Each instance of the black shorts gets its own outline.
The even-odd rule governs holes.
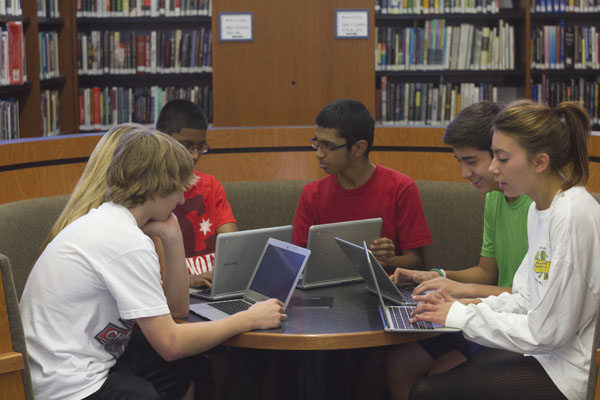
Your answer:
[[[182,399],[193,380],[196,384],[196,391],[201,390],[203,394],[210,396],[212,391],[212,382],[210,378],[210,364],[207,358],[201,355],[181,359],[170,362],[165,361],[152,347],[140,330],[133,328],[132,336],[124,352],[111,369],[105,382],[97,392],[86,398],[90,400],[126,399],[128,400],[143,399],[153,400]]]
[[[461,332],[456,332],[454,333],[449,333],[423,340],[418,342],[421,346],[434,360],[451,351],[452,350],[456,350],[462,354],[467,360],[478,354],[488,349],[488,348],[466,339]]]

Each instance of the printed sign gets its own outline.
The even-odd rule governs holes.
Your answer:
[[[239,12],[241,13],[219,13],[219,41],[253,41],[253,13],[250,12],[246,13]]]
[[[369,38],[369,11],[365,9],[355,10],[335,10],[335,38]]]

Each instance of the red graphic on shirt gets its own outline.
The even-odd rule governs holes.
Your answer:
[[[194,257],[200,255],[214,252],[216,241],[216,227],[214,222],[210,220],[209,216],[206,212],[206,208],[203,194],[192,198],[186,199],[184,203],[176,208],[173,213],[177,216],[183,237],[186,258]]]
[[[124,325],[122,327],[112,323],[108,323],[104,329],[95,336],[95,339],[104,346],[105,350],[116,358],[118,358],[123,353],[128,342],[131,336],[131,332],[136,322],[135,320],[128,320],[118,319]]]

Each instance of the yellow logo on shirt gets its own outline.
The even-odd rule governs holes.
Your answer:
[[[536,253],[534,264],[534,271],[538,276],[538,280],[547,280],[550,266],[551,262],[547,258],[547,253],[543,250],[541,250]]]

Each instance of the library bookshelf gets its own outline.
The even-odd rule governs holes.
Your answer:
[[[104,131],[119,123],[134,122],[153,126],[163,103],[175,98],[186,98],[199,104],[212,121],[212,44],[211,17],[204,15],[185,15],[175,16],[167,10],[167,15],[152,16],[135,14],[127,16],[85,16],[77,18],[77,43],[79,91],[79,130],[84,131]]]
[[[160,87],[201,88],[202,103],[215,127],[305,125],[314,123],[314,117],[324,105],[340,97],[351,97],[362,101],[385,126],[443,126],[468,102],[492,96],[502,103],[521,96],[555,104],[564,99],[582,100],[588,107],[596,130],[600,127],[600,68],[598,43],[600,4],[599,0],[582,0],[577,7],[567,0],[548,11],[532,0],[516,0],[508,9],[501,2],[479,1],[470,10],[468,0],[464,0],[460,9],[449,0],[409,0],[410,5],[422,1],[420,9],[394,10],[401,2],[394,0],[305,0],[301,7],[295,0],[281,0],[275,8],[269,0],[222,0],[213,2],[208,15],[163,14],[126,16],[113,13],[103,16],[77,12],[77,2],[59,1],[60,18],[38,18],[35,2],[23,2],[22,17],[0,17],[0,24],[16,19],[23,22],[26,41],[27,80],[21,85],[0,87],[0,100],[13,97],[19,101],[21,138],[42,136],[40,98],[46,90],[58,90],[60,133],[74,133],[91,130],[104,130],[120,120],[111,115],[97,123],[92,106],[85,111],[79,93],[86,92],[90,102],[97,96],[104,101],[101,109],[106,111],[112,88],[132,89],[126,102],[155,95]],[[145,70],[124,72],[110,67],[92,71],[82,71],[81,37],[92,32],[140,32],[170,32],[179,29],[184,33],[202,29],[210,32],[210,68],[198,69]],[[218,40],[219,12],[253,12],[254,20],[254,39],[250,42],[222,42]],[[339,9],[363,9],[369,12],[369,39],[334,39],[333,11]],[[471,58],[480,64],[468,67],[466,58],[453,64],[451,44],[445,55],[442,45],[444,28],[456,28],[460,38],[460,27],[469,25],[472,42],[481,41],[478,58],[472,43]],[[384,61],[380,44],[390,37],[420,30],[424,61],[395,65],[397,50],[393,40],[387,44]],[[48,79],[40,79],[39,32],[56,31],[58,35],[60,74]],[[127,112],[137,121],[150,124],[162,103],[140,99],[141,105]],[[563,63],[572,30],[574,43],[584,46],[572,69]],[[509,39],[497,43],[491,40],[494,30],[512,32],[513,46]],[[496,59],[482,56],[486,47],[489,55],[494,44],[505,43]],[[554,45],[541,49],[535,41],[545,33]],[[555,59],[541,62],[540,57],[549,57],[553,47]]]
[[[77,82],[74,68],[76,61],[72,49],[75,31],[73,24],[68,22],[74,17],[71,2],[62,1],[58,3],[60,17],[38,17],[38,11],[37,2],[31,1],[21,2],[22,8],[22,15],[18,16],[5,15],[0,17],[0,24],[5,25],[12,21],[22,21],[25,44],[23,65],[25,69],[26,80],[21,85],[5,85],[0,88],[0,101],[13,98],[19,103],[19,134],[21,138],[38,137],[43,136],[42,123],[45,118],[41,109],[42,96],[47,92],[56,91],[54,102],[58,101],[58,106],[53,111],[55,120],[60,122],[61,132],[77,132],[76,117],[72,111],[75,105]],[[58,48],[59,72],[50,78],[40,78],[42,63],[39,50],[40,32],[56,32],[58,40]]]
[[[530,39],[532,56],[530,60],[531,74],[531,98],[539,102],[546,102],[553,105],[565,100],[581,100],[592,118],[594,129],[600,129],[600,23],[600,2],[586,2],[577,7],[565,2],[551,1],[545,11],[540,3],[532,5],[531,16],[532,31]]]
[[[480,100],[504,101],[508,98],[524,97],[525,86],[525,43],[514,39],[524,36],[525,14],[516,7],[508,8],[497,8],[496,2],[489,2],[488,7],[479,5],[479,12],[473,7],[433,7],[433,1],[406,10],[395,8],[381,10],[387,14],[376,14],[376,120],[386,124],[400,124],[445,126],[464,106]]]

